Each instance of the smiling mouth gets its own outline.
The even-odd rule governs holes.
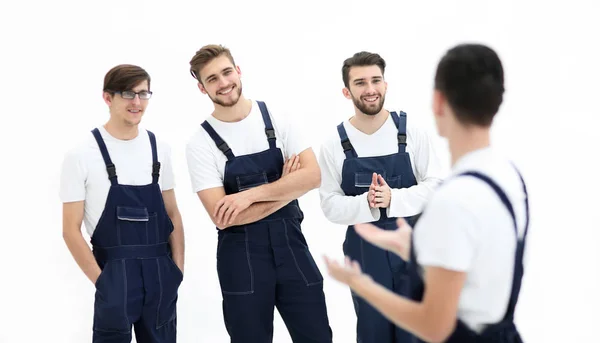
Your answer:
[[[141,109],[128,109],[127,111],[130,113],[135,114],[141,113]]]
[[[225,89],[217,92],[218,95],[226,95],[230,94],[233,90],[235,86],[231,86],[231,87]]]
[[[375,103],[378,99],[379,101],[379,96],[371,96],[367,97],[363,97],[363,100],[368,103]]]

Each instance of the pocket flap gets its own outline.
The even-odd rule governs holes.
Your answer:
[[[373,172],[355,172],[355,187],[359,187],[368,188],[372,184]],[[386,175],[385,171],[381,172],[375,172],[379,174],[385,179]]]
[[[117,217],[119,220],[132,221],[149,221],[149,215],[146,207],[133,207],[117,206]]]

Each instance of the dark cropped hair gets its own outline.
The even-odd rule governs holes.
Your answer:
[[[435,77],[435,89],[441,92],[447,99],[450,106],[461,123],[486,127],[490,126],[503,100],[504,88],[504,75],[502,63],[495,51],[486,46],[478,44],[461,44],[447,51],[438,65]]]

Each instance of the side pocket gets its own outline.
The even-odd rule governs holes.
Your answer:
[[[157,316],[157,328],[161,327],[173,320],[177,317],[177,312],[178,290],[183,279],[183,275],[181,271],[169,256],[166,256],[156,259],[159,281],[161,290],[160,299]]]
[[[107,262],[95,284],[96,290],[95,294],[94,311],[93,329],[97,331],[127,333],[131,330],[127,317],[125,300],[126,296],[125,277],[125,270],[124,261],[116,260]]]
[[[241,176],[237,176],[236,179],[238,187],[238,191],[242,191],[268,183],[268,180],[266,172],[261,173]]]

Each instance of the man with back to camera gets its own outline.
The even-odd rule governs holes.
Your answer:
[[[208,45],[201,48],[190,61],[190,71],[200,91],[211,99],[215,109],[190,140],[187,146],[188,167],[193,188],[210,217],[218,229],[217,270],[223,298],[223,317],[232,343],[263,343],[273,341],[273,311],[276,306],[294,343],[332,343],[323,288],[323,278],[311,254],[300,226],[304,216],[297,199],[320,184],[320,172],[317,160],[309,143],[290,118],[277,111],[271,111],[263,101],[246,99],[242,93],[241,70],[235,63],[230,50],[220,45]]]
[[[153,133],[138,128],[151,96],[149,74],[138,65],[117,65],[104,76],[103,98],[109,109],[110,117],[106,124],[93,130],[85,141],[66,154],[62,167],[60,194],[63,205],[63,236],[67,246],[80,268],[96,287],[93,323],[93,343],[120,343],[131,342],[133,324],[137,343],[176,343],[176,306],[179,286],[183,279],[184,247],[183,227],[174,192],[174,181],[169,146],[157,139]],[[81,232],[82,221],[91,239],[92,251],[87,244]]]
[[[434,150],[431,140],[426,131],[414,126],[404,111],[388,111],[384,106],[387,84],[384,77],[386,62],[379,54],[362,51],[345,60],[342,67],[343,95],[354,103],[354,116],[340,124],[335,132],[322,146],[319,161],[322,171],[322,183],[320,188],[321,206],[326,217],[332,222],[349,226],[343,247],[344,253],[361,262],[366,273],[379,283],[399,294],[408,295],[407,270],[405,262],[397,256],[364,241],[355,233],[353,225],[365,222],[372,222],[379,227],[388,230],[395,229],[396,217],[405,217],[414,220],[441,180],[443,171]],[[357,341],[367,343],[406,343],[412,340],[411,335],[397,327],[366,302],[352,293],[357,320]]]
[[[495,51],[481,44],[461,44],[447,51],[439,63],[436,71],[433,110],[439,134],[448,140],[452,161],[452,174],[435,193],[427,205],[414,230],[403,220],[398,220],[398,229],[394,231],[383,231],[369,224],[357,225],[357,234],[372,243],[399,254],[410,261],[411,291],[409,296],[400,296],[389,292],[361,272],[360,262],[347,259],[345,267],[326,259],[331,276],[346,284],[394,323],[418,337],[420,342],[475,343],[517,343],[523,342],[513,320],[523,274],[523,258],[529,222],[529,207],[526,186],[519,172],[509,159],[490,146],[490,128],[503,100],[504,88],[504,73],[501,61]]]

